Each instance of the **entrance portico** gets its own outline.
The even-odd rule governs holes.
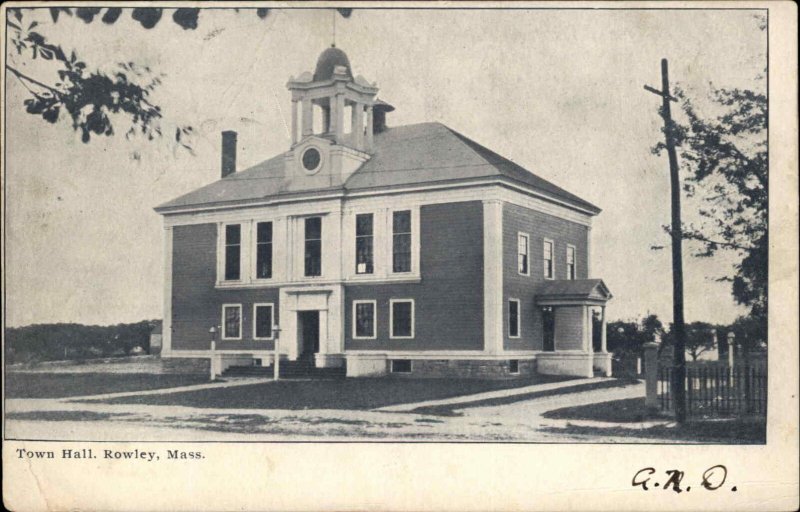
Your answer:
[[[555,374],[591,377],[596,370],[607,376],[611,376],[611,354],[607,352],[606,335],[606,303],[613,297],[601,279],[589,279],[585,280],[552,280],[540,284],[535,295],[535,302],[553,321],[544,326],[553,344],[537,356],[537,372],[544,374]],[[593,319],[595,312],[600,314],[600,342],[599,351],[595,351],[593,344]]]
[[[297,360],[300,355],[313,355],[315,367],[339,367],[343,361],[343,327],[342,323],[343,301],[342,285],[333,285],[329,286],[299,287],[285,287],[280,289],[280,323],[282,330],[279,352],[290,360]]]

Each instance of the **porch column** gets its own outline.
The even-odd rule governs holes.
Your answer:
[[[588,305],[584,305],[582,318],[583,318],[583,348],[585,352],[589,353],[593,353],[592,332],[592,328],[591,309]]]
[[[601,353],[607,353],[607,328],[606,309],[605,305],[601,307]]]

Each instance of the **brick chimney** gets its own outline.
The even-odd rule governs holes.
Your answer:
[[[379,99],[375,103],[373,109],[373,133],[377,134],[387,130],[386,118],[386,114],[395,110],[393,106]]]
[[[222,138],[221,161],[221,177],[224,178],[236,172],[237,135],[237,131],[222,131]]]

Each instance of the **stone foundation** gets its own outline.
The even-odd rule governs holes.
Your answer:
[[[544,375],[562,375],[582,377],[593,377],[594,373],[593,369],[594,357],[592,353],[574,352],[544,352],[537,355],[537,372]]]
[[[160,358],[163,373],[172,374],[196,374],[209,375],[210,371],[210,359],[206,358]]]
[[[512,359],[492,360],[423,359],[416,359],[394,358],[383,355],[371,355],[367,356],[352,356],[347,358],[347,377],[382,376],[388,376],[404,378],[445,378],[494,379],[509,379],[529,377],[536,373],[536,361],[532,359],[515,359],[517,367],[517,372],[512,374]],[[411,371],[402,373],[392,372],[392,360],[403,361],[410,361]]]
[[[388,370],[388,365],[387,358],[382,355],[366,355],[354,357],[352,356],[346,357],[346,377],[360,377],[383,376],[387,374]]]

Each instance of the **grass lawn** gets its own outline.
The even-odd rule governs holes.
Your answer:
[[[98,413],[90,411],[33,411],[29,412],[23,412],[11,413],[7,415],[7,419],[13,420],[54,421],[102,421],[132,416],[132,413]]]
[[[5,377],[5,398],[61,398],[88,395],[167,388],[208,382],[208,377],[204,375],[126,373],[42,373],[6,372]]]
[[[174,405],[205,408],[238,408],[295,410],[312,409],[359,409],[363,410],[398,404],[440,399],[495,390],[513,388],[566,379],[537,376],[531,379],[522,379],[496,381],[461,379],[356,378],[337,380],[288,380],[228,388],[209,389],[161,395],[135,396],[104,400],[104,403],[132,403],[156,405]]]
[[[733,418],[721,419],[691,419],[681,426],[673,423],[645,428],[629,428],[617,425],[607,427],[581,426],[570,424],[562,428],[547,428],[549,432],[601,437],[610,436],[622,436],[654,438],[672,442],[682,440],[697,442],[721,442],[733,444],[762,444],[766,442],[766,419],[750,418]],[[574,420],[587,420],[614,423],[638,423],[649,420],[672,418],[657,412],[650,412],[645,408],[645,398],[633,398],[558,409],[546,412],[543,416],[551,419]]]
[[[536,391],[528,393],[505,397],[488,399],[449,405],[427,406],[414,409],[417,413],[445,416],[459,416],[463,414],[460,410],[467,408],[495,406],[499,405],[503,405],[550,396],[591,391],[599,389],[604,389],[628,386],[637,382],[635,380],[625,379],[615,379],[606,381],[589,383],[563,387],[555,389],[540,391]]]
[[[552,410],[543,414],[544,418],[557,419],[588,420],[619,423],[631,423],[640,422],[650,419],[665,419],[665,417],[656,412],[648,411],[645,407],[645,398],[641,397],[596,403]]]

